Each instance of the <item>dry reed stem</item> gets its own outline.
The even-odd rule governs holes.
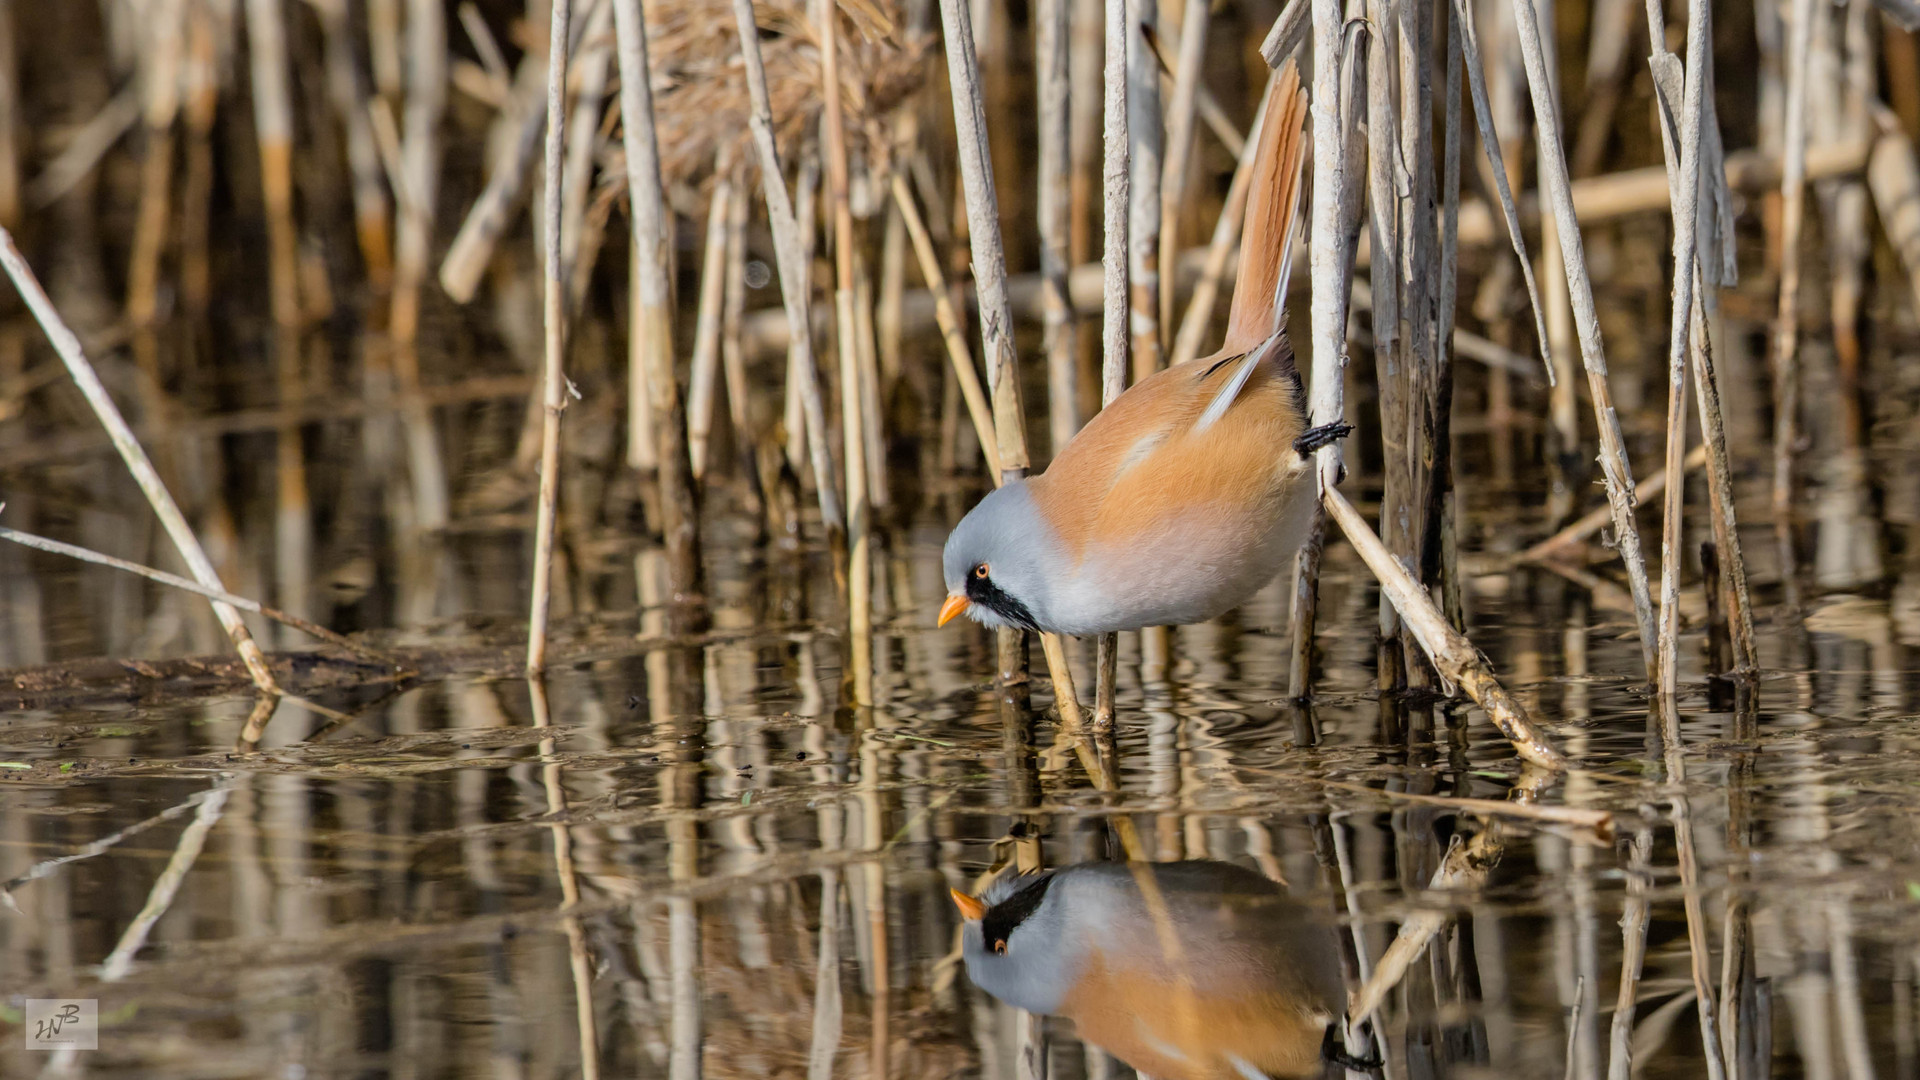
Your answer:
[[[807,240],[798,225],[775,142],[770,100],[751,0],[732,0],[749,90],[749,123],[760,166],[764,196],[775,241],[776,259],[787,327],[810,328]],[[796,426],[803,427],[822,517],[831,537],[844,533],[846,527],[837,491],[809,332],[788,334],[789,381],[797,384],[802,425],[789,424],[789,438],[799,437]]]
[[[0,226],[0,263],[101,423],[196,581],[208,588],[221,589],[221,583],[208,556],[85,355],[76,335],[65,323],[16,246],[11,233]],[[259,690],[270,694],[279,692],[261,651],[248,632],[236,608],[221,601],[214,601],[214,611]]]
[[[732,177],[724,161],[716,166],[717,178],[710,201],[704,243],[687,403],[689,464],[693,480],[700,481],[704,476],[713,412],[713,402],[720,365],[721,323],[728,285],[726,275],[729,264],[729,221],[733,199]]]
[[[595,153],[600,141],[600,130],[609,74],[613,64],[613,51],[606,40],[613,6],[605,2],[594,2],[577,34],[580,43],[569,81],[574,100],[567,136],[565,187],[563,194],[561,258],[568,275],[568,311],[578,311],[598,255],[603,228],[589,218],[588,201],[593,188]]]
[[[1068,290],[1070,223],[1071,128],[1069,50],[1071,34],[1069,0],[1041,0],[1035,14],[1037,93],[1039,99],[1038,164],[1038,218],[1048,380],[1050,452],[1057,457],[1078,429],[1078,355],[1073,307]]]
[[[692,629],[702,619],[686,608],[686,601],[700,597],[703,585],[697,494],[689,475],[687,419],[674,366],[673,319],[670,273],[673,227],[661,180],[646,26],[638,0],[612,0],[621,83],[621,108],[634,261],[632,269],[635,305],[630,314],[629,359],[628,465],[644,470],[650,460],[658,483],[659,529],[665,549],[676,631]]]
[[[1555,382],[1554,368],[1548,351],[1551,337],[1547,331],[1544,308],[1522,232],[1520,216],[1500,153],[1502,143],[1496,130],[1478,45],[1477,32],[1468,0],[1453,0],[1452,26],[1457,30],[1480,137],[1499,199],[1508,237],[1517,258],[1529,295],[1549,386]]]
[[[1346,361],[1346,325],[1352,266],[1346,223],[1347,147],[1341,120],[1340,92],[1344,51],[1340,7],[1338,0],[1312,0],[1313,64],[1310,103],[1313,155],[1308,255],[1311,270],[1309,320],[1312,367],[1309,395],[1310,419],[1316,427],[1341,421],[1344,413],[1343,384]],[[1326,498],[1341,478],[1340,449],[1336,440],[1317,450],[1315,477],[1318,493],[1307,537],[1296,559],[1289,694],[1296,701],[1306,700],[1311,687],[1311,654],[1317,603],[1317,582],[1325,535],[1324,524]]]
[[[1592,395],[1600,439],[1600,460],[1613,513],[1616,542],[1627,571],[1641,639],[1642,660],[1650,677],[1656,672],[1655,647],[1657,635],[1639,534],[1633,515],[1631,470],[1609,385],[1604,351],[1561,141],[1558,108],[1544,57],[1539,20],[1530,0],[1514,0],[1513,9],[1536,119],[1536,140],[1541,169],[1553,210],[1584,363]]]
[[[1202,81],[1195,88],[1194,106],[1197,119],[1206,124],[1227,151],[1237,160],[1244,149],[1247,138],[1238,131],[1213,93]],[[1157,35],[1149,33],[1143,35],[1162,72],[1162,90],[1172,91],[1178,83],[1180,69],[1175,61],[1166,56]]]
[[[1413,480],[1408,418],[1411,365],[1401,334],[1404,281],[1403,263],[1411,254],[1408,245],[1414,226],[1410,219],[1414,197],[1406,170],[1400,168],[1402,149],[1393,99],[1394,62],[1401,27],[1395,15],[1409,1],[1367,0],[1368,18],[1373,29],[1365,59],[1367,132],[1366,153],[1366,222],[1371,256],[1369,283],[1379,282],[1383,287],[1371,290],[1374,366],[1381,421],[1383,476],[1380,519],[1388,548],[1398,556],[1411,555],[1411,516],[1407,511]],[[1406,673],[1394,608],[1383,591],[1378,601],[1377,685],[1385,692],[1404,687]],[[1416,306],[1407,304],[1408,322],[1415,320]],[[1419,335],[1421,327],[1409,326],[1409,336]]]
[[[1366,521],[1335,487],[1323,490],[1322,501],[1330,518],[1338,523],[1441,676],[1465,691],[1488,715],[1524,760],[1548,769],[1564,770],[1567,763],[1544,733],[1535,728],[1522,705],[1505,691],[1471,642],[1447,622],[1428,593],[1388,551]]]
[[[566,823],[568,803],[560,764],[554,761],[556,740],[544,737],[538,744],[540,758],[547,763],[541,769],[553,844],[556,877],[561,888],[560,921],[568,939],[582,1077],[593,1080],[599,1076],[595,1010],[592,999],[593,961],[580,920],[574,913],[581,901],[570,827]],[[527,679],[533,728],[544,730],[552,727],[551,710],[544,680],[535,674]],[[549,142],[549,194],[547,201],[548,226],[556,226],[559,201],[557,175],[560,146]],[[556,38],[564,43],[567,13],[571,0],[553,0]],[[558,254],[558,228],[548,234],[549,255]],[[563,125],[557,107],[551,121],[556,131]],[[555,67],[564,73],[564,44]],[[548,280],[549,291],[561,287],[550,273]],[[564,83],[560,84],[559,93],[564,95]]]
[[[1173,287],[1171,282],[1162,282],[1159,273],[1162,222],[1160,195],[1164,137],[1158,66],[1144,40],[1157,23],[1157,0],[1126,0],[1126,65],[1129,150],[1128,250],[1130,363],[1135,383],[1163,366],[1160,318],[1160,289]]]
[[[1638,986],[1644,965],[1650,909],[1649,891],[1651,875],[1652,829],[1637,830],[1628,852],[1627,895],[1620,924],[1623,942],[1620,979],[1609,1043],[1608,1080],[1631,1080],[1632,1070],[1631,1036],[1637,1004]]]
[[[180,576],[77,546],[8,528],[0,528],[0,538],[31,548],[129,572],[167,586],[196,594],[286,625],[372,661],[390,665],[395,662],[384,653],[362,645],[298,615],[276,609],[218,588],[209,587]]]
[[[24,191],[26,208],[31,211],[42,210],[61,199],[94,169],[105,155],[140,119],[144,109],[138,87],[129,87],[116,94],[98,113],[75,132],[62,151],[27,184]]]
[[[1179,58],[1173,73],[1173,95],[1166,108],[1166,143],[1160,183],[1160,234],[1158,238],[1157,280],[1161,283],[1157,321],[1162,333],[1171,332],[1174,320],[1176,267],[1179,250],[1179,223],[1182,216],[1188,178],[1194,171],[1195,124],[1206,43],[1209,5],[1201,2],[1186,3],[1178,46]],[[1153,39],[1145,42],[1159,64],[1165,64]]]
[[[288,47],[280,0],[248,0],[246,11],[254,119],[268,229],[270,309],[275,328],[273,347],[279,397],[282,406],[297,407],[304,394],[301,357],[298,235],[293,212],[293,126]],[[312,532],[310,499],[299,426],[288,422],[277,431],[275,591],[283,607],[302,615],[309,610]]]
[[[1124,391],[1131,361],[1128,322],[1130,275],[1128,263],[1131,193],[1131,146],[1127,68],[1127,0],[1105,0],[1103,92],[1103,237],[1100,270],[1102,303],[1101,400],[1103,409]],[[1114,723],[1118,644],[1116,634],[1102,634],[1096,638],[1096,707],[1094,721],[1096,729],[1107,730]]]
[[[1790,42],[1786,87],[1784,164],[1781,179],[1779,306],[1771,341],[1774,424],[1773,437],[1772,506],[1777,553],[1787,604],[1797,608],[1799,601],[1797,561],[1793,532],[1793,471],[1794,443],[1798,436],[1799,381],[1798,338],[1799,249],[1804,213],[1808,147],[1807,108],[1809,56],[1816,6],[1812,0],[1793,0],[1787,31]]]
[[[1690,963],[1707,1076],[1712,1080],[1725,1080],[1726,1071],[1718,1025],[1715,991],[1710,969],[1711,949],[1702,904],[1702,888],[1688,798],[1685,792],[1685,752],[1675,696],[1664,691],[1659,697],[1662,736],[1665,744],[1670,813],[1675,833],[1676,850],[1688,938]]]
[[[1124,390],[1129,362],[1129,339],[1127,331],[1129,219],[1131,159],[1126,71],[1126,23],[1125,0],[1106,0],[1104,44],[1103,157],[1103,255],[1098,265],[1102,283],[1102,405],[1110,404]]]
[[[557,509],[560,424],[566,398],[564,355],[566,340],[564,267],[560,258],[567,52],[571,0],[553,0],[550,28],[543,220],[545,231],[544,362],[540,466],[526,669],[531,686],[544,670]]]
[[[170,908],[182,884],[203,850],[207,837],[220,820],[231,789],[223,786],[217,786],[201,798],[195,817],[183,830],[166,865],[155,880],[141,909],[130,921],[113,948],[101,964],[98,976],[103,983],[119,982],[130,973],[135,957],[145,945],[154,926]]]
[[[352,191],[357,235],[375,311],[387,300],[392,280],[392,229],[391,208],[372,131],[366,89],[360,77],[345,0],[319,0],[314,4],[324,35],[324,55],[329,94],[345,132],[346,156],[353,183]]]
[[[539,152],[546,129],[546,112],[529,105],[515,138],[490,167],[486,182],[442,259],[438,277],[443,290],[457,303],[469,302],[475,294],[498,241],[511,223],[528,175]]]
[[[865,410],[855,309],[854,237],[850,202],[848,152],[839,78],[838,9],[836,0],[812,0],[811,15],[822,56],[821,73],[825,103],[822,124],[825,136],[825,163],[832,214],[835,270],[835,337],[839,358],[842,448],[846,479],[848,559],[849,664],[853,671],[855,704],[872,704],[872,643],[870,517],[868,461],[868,429],[879,420]]]
[[[1681,480],[1667,484],[1662,514],[1662,552],[1656,683],[1663,694],[1676,693],[1679,621],[1678,599],[1684,522],[1684,459],[1686,442],[1689,348],[1705,350],[1705,342],[1693,340],[1699,240],[1699,207],[1706,70],[1710,63],[1710,15],[1705,0],[1691,0],[1683,97],[1674,116],[1675,103],[1661,93],[1662,134],[1673,192],[1673,305],[1670,318],[1666,442],[1666,473]],[[1676,61],[1664,46],[1664,18],[1659,16],[1659,0],[1649,0],[1648,15],[1655,42],[1652,62],[1657,90],[1661,88],[1660,69]],[[1676,163],[1674,142],[1679,143]]]
[[[1312,8],[1310,0],[1288,0],[1260,46],[1261,56],[1271,69],[1278,70],[1286,58],[1294,53],[1313,25],[1311,19]]]
[[[890,180],[893,199],[901,214],[935,309],[935,319],[991,475],[996,486],[1004,482],[991,409],[971,358],[962,327],[949,299],[950,291],[925,224],[902,175],[895,171]]]

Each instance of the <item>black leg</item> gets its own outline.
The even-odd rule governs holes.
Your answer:
[[[1293,441],[1293,447],[1303,458],[1310,456],[1319,449],[1351,434],[1353,426],[1340,420],[1330,423],[1311,428]]]

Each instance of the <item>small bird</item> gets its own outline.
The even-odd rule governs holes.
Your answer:
[[[963,953],[969,977],[977,986],[1017,1008],[1072,1019],[1079,1036],[1158,1080],[1240,1080],[1321,1075],[1323,1063],[1350,1064],[1337,1032],[1345,996],[1333,930],[1268,879],[1223,861],[1188,861],[1169,863],[1091,863],[996,879],[978,899],[955,890],[951,893],[964,918]]]
[[[1089,422],[1040,475],[1010,483],[988,494],[954,529],[944,548],[943,573],[949,593],[939,615],[940,626],[962,613],[985,625],[1080,635],[1206,621],[1242,603],[1274,577],[1303,543],[1316,495],[1310,453],[1348,430],[1342,423],[1309,430],[1303,390],[1286,332],[1284,305],[1304,157],[1306,98],[1291,60],[1277,79],[1263,124],[1244,223],[1238,273],[1224,346],[1212,356],[1163,370],[1129,388]]]

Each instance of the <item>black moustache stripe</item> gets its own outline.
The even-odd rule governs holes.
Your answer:
[[[1000,588],[990,578],[981,578],[970,574],[967,579],[966,593],[970,602],[981,605],[1015,626],[1032,631],[1040,631],[1036,620],[1026,605]]]
[[[1037,910],[1054,876],[1048,874],[1027,885],[996,905],[985,913],[982,926],[984,939],[990,947],[997,941],[1005,941],[1016,927],[1022,923]]]

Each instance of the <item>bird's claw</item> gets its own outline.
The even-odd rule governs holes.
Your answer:
[[[1377,1055],[1362,1058],[1354,1056],[1345,1047],[1340,1034],[1338,1022],[1328,1024],[1325,1030],[1321,1052],[1322,1059],[1340,1068],[1355,1071],[1369,1071],[1383,1068],[1384,1058]]]
[[[1311,428],[1294,440],[1293,447],[1302,458],[1310,457],[1318,450],[1352,433],[1353,426],[1343,421],[1336,421]]]

